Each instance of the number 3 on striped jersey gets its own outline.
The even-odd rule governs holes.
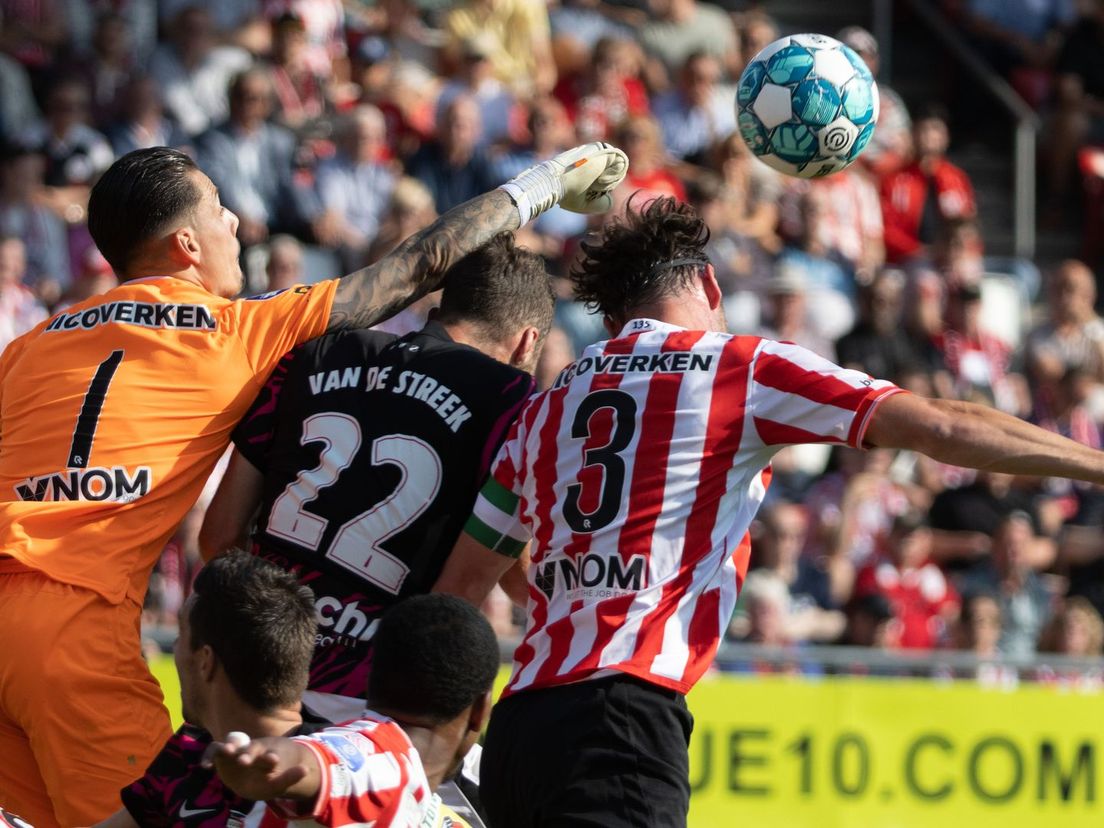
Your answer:
[[[440,458],[426,442],[408,435],[393,434],[377,438],[372,444],[372,465],[393,464],[399,468],[401,477],[397,487],[388,497],[341,526],[325,553],[327,558],[393,594],[398,594],[410,568],[400,559],[384,550],[381,545],[414,522],[430,505],[440,489],[442,474]],[[347,415],[332,412],[313,415],[305,420],[300,443],[324,442],[318,466],[302,471],[275,501],[270,514],[267,532],[313,551],[318,550],[329,521],[303,510],[304,506],[317,498],[320,491],[336,483],[341,472],[350,465],[361,447],[362,438],[359,423]]]
[[[601,465],[603,471],[597,509],[591,513],[583,513],[580,507],[583,486],[579,482],[567,486],[567,498],[563,510],[564,518],[573,531],[581,533],[594,532],[605,527],[615,519],[621,506],[625,480],[625,463],[620,454],[630,443],[635,432],[637,405],[635,399],[628,393],[614,388],[590,392],[579,405],[572,423],[571,437],[588,439],[592,432],[591,424],[595,414],[604,409],[612,409],[614,417],[614,427],[607,443],[601,446],[589,448],[584,452],[583,469]]]

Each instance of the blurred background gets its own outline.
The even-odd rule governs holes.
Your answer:
[[[1099,449],[1104,418],[1104,325],[1100,270],[1104,253],[1104,3],[1088,0],[734,0],[714,5],[688,0],[427,0],[0,0],[0,346],[59,309],[112,287],[116,277],[92,244],[84,222],[89,187],[115,157],[139,147],[168,144],[194,155],[238,216],[249,294],[332,277],[376,260],[440,213],[573,144],[602,138],[623,147],[632,162],[620,199],[673,195],[697,205],[712,229],[711,249],[732,330],[784,339],[925,394],[984,402]],[[714,671],[693,694],[693,825],[866,826],[1097,824],[1104,647],[1104,492],[1094,486],[965,471],[904,452],[803,448],[780,453],[767,502],[753,528],[752,568]],[[837,36],[861,54],[879,79],[882,107],[874,142],[854,167],[812,182],[781,177],[752,157],[735,131],[734,83],[750,57],[780,35],[808,31]],[[572,300],[565,278],[583,235],[599,221],[553,209],[518,235],[545,258],[561,299],[538,375],[544,385],[602,333],[598,321]],[[206,502],[202,498],[166,548],[150,586],[145,616],[151,660],[174,640],[176,614],[199,565],[196,536]],[[500,594],[485,606],[508,652],[522,621]],[[397,334],[420,327],[432,297],[383,325]]]

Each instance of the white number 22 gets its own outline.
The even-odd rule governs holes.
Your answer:
[[[384,542],[412,524],[430,505],[440,489],[443,468],[437,453],[424,441],[410,435],[392,434],[373,440],[372,447],[372,465],[392,464],[399,468],[401,476],[396,489],[386,498],[340,527],[325,554],[330,559],[392,594],[398,594],[410,569],[405,563],[382,548]],[[317,552],[329,521],[303,510],[304,506],[317,498],[321,490],[335,484],[342,471],[350,465],[361,447],[362,437],[359,422],[348,415],[330,412],[313,415],[304,421],[300,445],[316,442],[325,443],[317,467],[302,471],[275,501],[269,517],[267,532]]]

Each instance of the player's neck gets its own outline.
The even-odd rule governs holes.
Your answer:
[[[509,364],[511,351],[501,343],[488,340],[477,327],[460,321],[460,322],[440,323],[453,341],[473,348],[501,362]]]
[[[640,318],[652,319],[668,324],[691,330],[725,331],[725,327],[718,317],[717,312],[709,307],[708,303],[697,301],[695,297],[679,295],[661,299],[655,302],[633,308],[615,334],[631,319]]]
[[[418,752],[431,790],[435,790],[455,769],[457,745],[454,739],[436,729],[408,724],[402,724],[403,729]]]
[[[267,713],[260,712],[235,697],[217,705],[205,722],[208,730],[216,739],[224,738],[227,733],[234,731],[243,732],[255,739],[267,736],[284,736],[303,723],[302,716],[298,705],[291,707],[281,707]]]
[[[181,267],[180,263],[164,257],[152,255],[141,257],[134,261],[128,269],[125,281],[151,277],[171,277],[180,279],[204,287],[203,282],[198,272],[191,266]]]

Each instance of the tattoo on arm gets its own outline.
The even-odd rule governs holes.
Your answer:
[[[517,229],[519,225],[518,211],[510,197],[503,190],[495,190],[469,201],[449,211],[424,230],[407,239],[392,253],[370,266],[343,277],[338,284],[331,312],[328,330],[369,327],[391,316],[438,287],[446,271],[459,260],[501,232]]]

